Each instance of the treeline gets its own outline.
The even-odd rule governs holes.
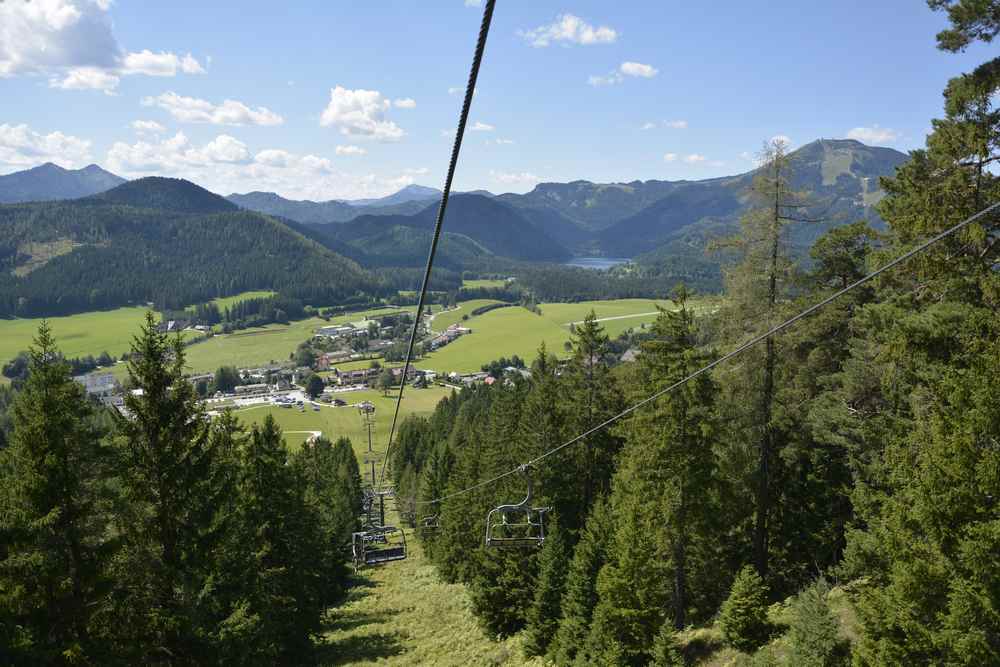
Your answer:
[[[881,236],[861,222],[831,230],[813,245],[809,270],[796,263],[784,241],[808,195],[791,189],[792,167],[780,142],[772,142],[752,187],[756,203],[729,244],[738,259],[725,273],[725,297],[719,310],[694,318],[684,289],[674,293],[677,311],[660,313],[634,363],[609,367],[608,340],[592,316],[574,332],[571,357],[561,369],[543,347],[532,364],[531,377],[467,389],[441,403],[430,419],[410,418],[403,425],[392,462],[400,497],[430,502],[423,546],[443,578],[469,586],[474,611],[489,635],[524,633],[525,650],[558,664],[679,665],[695,649],[678,639],[682,629],[718,621],[726,643],[762,664],[839,664],[850,658],[855,665],[1000,664],[1000,570],[996,565],[1000,519],[1000,402],[1000,226],[996,215],[983,217],[908,263],[849,293],[783,333],[743,352],[738,359],[554,453],[527,470],[534,483],[533,507],[551,507],[541,549],[490,549],[484,546],[484,519],[489,509],[524,498],[527,480],[517,473],[496,479],[676,382],[723,354],[1000,199],[1000,179],[987,167],[996,160],[1000,120],[986,102],[1000,90],[1000,58],[948,83],[945,119],[936,120],[927,146],[882,185],[888,194],[877,209],[890,228]],[[845,582],[860,627],[855,641],[845,647],[829,605],[826,580]],[[768,619],[768,604],[794,596],[791,627],[779,653],[767,644],[780,630]],[[940,40],[960,48],[978,34],[959,20]]]
[[[0,451],[0,664],[163,664],[312,664],[325,659],[320,638],[322,613],[342,597],[346,583],[346,549],[360,512],[360,475],[350,442],[319,439],[291,455],[273,419],[246,430],[230,412],[209,421],[198,406],[192,385],[183,378],[184,352],[179,343],[159,331],[150,316],[130,353],[130,386],[143,391],[126,394],[127,417],[119,418],[93,407],[61,358],[44,324],[31,351],[29,373],[9,408],[8,445]],[[0,391],[0,404],[10,395]]]
[[[12,273],[16,259],[11,255],[0,267],[0,317],[33,317],[58,315],[152,302],[158,310],[176,309],[228,295],[259,289],[270,289],[308,304],[335,304],[362,293],[368,296],[387,296],[391,293],[358,265],[297,234],[274,219],[245,211],[204,215],[81,202],[50,202],[0,206],[0,227],[3,243],[12,248],[25,241],[81,244],[66,254],[58,255],[21,277]]]

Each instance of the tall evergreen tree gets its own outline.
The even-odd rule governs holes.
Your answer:
[[[231,470],[222,464],[222,439],[212,437],[197,400],[193,385],[184,378],[184,356],[182,342],[159,331],[151,313],[136,338],[129,357],[130,385],[135,389],[124,399],[128,417],[119,421],[120,480],[124,503],[115,523],[122,545],[112,566],[117,585],[105,618],[109,639],[129,660],[155,664],[193,664],[211,655],[210,637],[214,622],[211,595],[213,556],[224,533],[216,515],[230,493]],[[130,618],[125,627],[112,619]]]
[[[324,546],[322,519],[306,499],[306,482],[289,460],[281,432],[273,418],[268,415],[262,426],[253,427],[242,457],[238,485],[237,525],[228,548],[229,566],[240,580],[240,594],[232,612],[221,624],[219,633],[224,659],[232,664],[268,665],[277,664],[309,664],[314,661],[311,637],[318,632],[323,604],[323,578],[325,562],[332,554]]]
[[[56,664],[106,660],[107,656],[92,635],[92,617],[95,606],[106,591],[104,571],[112,542],[108,527],[107,490],[103,481],[108,473],[108,456],[92,418],[92,408],[81,386],[72,380],[68,366],[58,353],[48,324],[43,322],[30,352],[29,373],[12,407],[13,431],[9,447],[0,451],[0,558],[0,607],[4,622],[19,628],[20,644],[31,643],[21,655],[4,657],[12,663]]]
[[[572,552],[561,530],[556,525],[549,530],[545,543],[539,556],[539,573],[532,606],[528,611],[524,645],[526,656],[544,656],[558,628],[561,615],[561,600],[564,590],[568,567]]]

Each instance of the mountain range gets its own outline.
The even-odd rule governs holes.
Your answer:
[[[47,165],[0,178],[0,197],[57,200],[0,205],[0,314],[49,314],[155,300],[184,303],[250,289],[275,289],[316,302],[346,295],[386,291],[386,272],[379,278],[365,269],[418,268],[426,261],[441,193],[415,185],[378,200],[312,202],[288,200],[269,192],[222,197],[185,180],[154,177],[127,182],[95,166],[75,171]],[[513,271],[519,263],[560,263],[575,255],[629,257],[660,276],[700,275],[702,285],[717,283],[720,260],[705,254],[710,240],[737,232],[740,218],[752,204],[754,169],[734,176],[696,181],[639,181],[605,184],[583,181],[541,184],[526,194],[457,193],[450,200],[436,265],[453,270]],[[878,178],[891,175],[908,157],[893,149],[870,147],[853,140],[816,140],[791,153],[794,189],[808,191],[813,205],[801,213],[819,222],[794,226],[787,241],[802,253],[828,228],[862,219],[880,223],[873,207],[882,196]]]
[[[124,183],[124,179],[109,172],[94,164],[77,170],[68,170],[52,163],[46,163],[35,168],[0,176],[0,203],[13,203],[31,201],[75,199],[102,192]]]

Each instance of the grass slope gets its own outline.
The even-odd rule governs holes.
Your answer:
[[[417,367],[446,372],[476,372],[485,364],[499,357],[516,354],[527,361],[533,359],[540,344],[544,341],[548,350],[559,356],[565,356],[564,344],[570,340],[569,323],[583,320],[593,310],[599,318],[614,318],[601,323],[608,335],[614,337],[628,329],[650,323],[655,319],[658,305],[669,308],[671,302],[645,299],[625,299],[610,301],[593,301],[568,304],[561,303],[541,304],[541,316],[517,306],[496,309],[463,321],[462,317],[478,307],[493,302],[489,300],[475,300],[459,304],[459,309],[444,313],[434,318],[433,329],[442,332],[449,324],[459,323],[472,329],[473,333],[463,337],[418,361]],[[691,304],[696,307],[706,307],[700,303]]]

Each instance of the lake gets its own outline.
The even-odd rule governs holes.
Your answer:
[[[564,262],[564,265],[601,270],[605,270],[617,265],[623,264],[631,261],[630,258],[589,257],[576,257],[568,261]]]

